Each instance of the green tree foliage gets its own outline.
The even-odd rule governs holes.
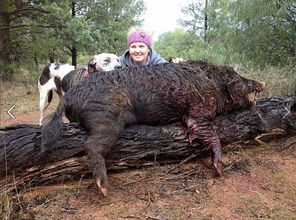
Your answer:
[[[211,40],[218,41],[226,48],[230,48],[233,52],[244,53],[246,58],[258,64],[263,64],[284,65],[296,61],[296,4],[295,0],[271,0],[267,1],[263,0],[242,0],[238,1],[216,0],[212,0],[211,3],[210,14],[210,18],[212,30],[210,32]]]
[[[31,40],[29,36],[31,33],[31,29],[28,23],[31,21],[43,23],[40,18],[49,13],[43,9],[40,3],[36,1],[16,0],[2,0],[0,6],[0,61],[1,67],[0,65],[1,76],[5,78],[11,78],[17,69],[16,67],[20,65],[21,61],[27,57],[28,47],[28,40]]]
[[[159,36],[158,40],[154,43],[154,46],[158,53],[167,60],[171,58],[181,57],[185,59],[197,59],[197,55],[200,51],[200,50],[202,43],[200,39],[197,35],[190,33],[187,32],[180,29],[177,29],[173,32],[168,32],[163,34]]]
[[[204,43],[200,41],[187,50],[185,57],[191,58],[196,57],[223,64],[240,63],[251,64],[263,66],[268,65],[287,65],[296,62],[296,4],[295,0],[231,0],[194,0],[182,9],[182,11],[187,19],[179,20],[179,24],[189,33],[194,34],[201,39],[205,37],[203,33],[206,33],[207,39]],[[170,35],[166,34],[158,39],[165,44],[175,43],[175,49],[171,56],[175,57],[184,54],[184,49],[180,44],[187,45],[186,39],[192,41],[192,38],[180,38],[177,33]],[[166,49],[158,43],[155,44],[161,49],[162,54],[168,55],[172,50],[171,48]],[[207,20],[208,24],[204,25]]]
[[[168,32],[160,35],[158,39],[154,44],[154,47],[157,51],[163,57],[167,60],[170,58],[174,58],[181,57],[188,60],[202,60],[212,62],[218,64],[227,64],[239,63],[243,59],[242,55],[237,53],[229,55],[230,51],[226,48],[215,42],[208,43],[203,41],[198,35],[191,32],[184,31],[180,29],[177,29],[173,32]]]
[[[143,0],[128,0],[124,1],[110,0],[82,0],[78,1],[72,0],[1,0],[0,9],[0,45],[1,53],[0,57],[1,69],[1,73],[4,78],[8,78],[12,77],[18,67],[22,65],[35,63],[35,69],[38,70],[39,63],[49,62],[47,60],[66,62],[72,56],[72,64],[76,65],[76,60],[78,55],[87,55],[91,56],[97,53],[106,52],[111,52],[119,54],[123,52],[126,45],[126,34],[129,28],[133,25],[138,25],[141,23],[140,16],[145,10]]]
[[[199,0],[197,1],[193,1],[191,2],[187,5],[182,8],[181,7],[181,11],[185,16],[186,14],[186,18],[180,19],[178,21],[179,24],[184,28],[190,32],[199,34],[202,37],[206,40],[206,33],[208,29],[209,31],[208,16],[207,10],[208,8],[209,0]]]
[[[93,7],[86,13],[86,16],[89,17],[92,23],[94,32],[95,46],[96,50],[92,53],[101,52],[112,52],[116,54],[122,54],[126,47],[126,36],[128,29],[132,26],[138,25],[143,21],[139,18],[145,10],[144,6],[143,1],[127,0],[123,1],[113,0],[103,0],[96,2],[92,3]],[[94,45],[89,45],[93,48],[94,48]],[[85,6],[82,8],[86,8]]]

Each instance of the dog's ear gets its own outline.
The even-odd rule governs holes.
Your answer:
[[[88,68],[88,73],[90,73],[99,72],[103,70],[99,68],[96,68],[96,64],[95,59],[91,59],[88,63],[88,67],[87,70]]]
[[[96,63],[95,64],[94,59],[91,59],[88,63],[87,69],[89,73],[95,72],[96,66],[95,67]]]

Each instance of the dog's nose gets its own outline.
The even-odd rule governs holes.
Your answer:
[[[123,67],[121,65],[117,65],[116,64],[115,69],[119,69]]]

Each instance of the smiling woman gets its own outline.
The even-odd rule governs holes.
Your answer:
[[[138,66],[153,64],[165,63],[166,62],[156,51],[152,49],[151,45],[152,39],[151,35],[142,29],[138,28],[134,28],[129,31],[129,32],[127,36],[127,44],[128,48],[120,58],[121,64],[123,67]]]
[[[132,59],[134,64],[138,66],[141,66],[146,64],[147,62],[149,50],[148,46],[144,43],[140,42],[134,42],[136,43],[132,43],[129,48],[130,55]]]

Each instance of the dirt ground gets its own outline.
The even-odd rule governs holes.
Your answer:
[[[224,219],[296,219],[296,136],[279,135],[273,134],[260,139],[266,144],[260,144],[252,140],[248,143],[233,144],[225,147],[223,152],[224,174],[221,178],[214,178],[213,170],[209,168],[210,158],[199,158],[182,165],[175,169],[170,173],[166,172],[176,165],[167,165],[109,173],[109,181],[110,187],[108,197],[104,198],[93,184],[92,179],[81,179],[76,181],[59,183],[54,185],[41,186],[22,192],[6,195],[9,200],[9,210],[4,213],[4,209],[0,211],[11,219],[85,219],[104,220],[149,219],[153,220],[178,219]],[[3,87],[1,93],[1,127],[13,124],[21,124],[25,123],[38,124],[39,119],[38,104],[38,91],[34,86],[21,85],[19,91],[11,91],[9,84]],[[16,118],[10,118],[6,112],[12,105],[16,106],[12,112]],[[53,111],[56,105],[55,101],[48,112]]]

